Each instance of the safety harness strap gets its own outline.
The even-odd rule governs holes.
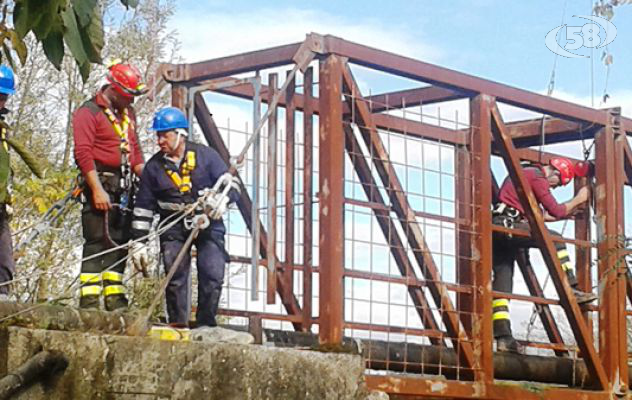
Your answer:
[[[165,170],[167,174],[178,189],[182,193],[186,193],[190,192],[192,188],[191,177],[191,172],[196,168],[196,162],[195,151],[190,150],[185,154],[185,159],[181,166],[181,174],[168,168],[165,163]]]

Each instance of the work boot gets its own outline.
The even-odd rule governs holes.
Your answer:
[[[578,303],[579,304],[584,304],[592,302],[596,300],[597,299],[597,295],[596,295],[591,292],[585,292],[575,287],[571,287],[572,291],[575,296]]]
[[[212,289],[209,295],[204,298],[199,298],[197,311],[196,316],[196,323],[198,327],[206,326],[211,327],[216,327],[217,325],[216,316],[221,296],[221,288],[219,289]]]
[[[83,309],[99,309],[100,304],[98,295],[88,295],[84,296],[80,297],[79,307]]]
[[[108,311],[113,311],[121,309],[126,309],[128,306],[128,301],[124,294],[115,294],[105,297],[105,309]]]
[[[524,346],[519,343],[513,336],[509,335],[504,335],[496,338],[497,342],[497,352],[510,352],[520,354],[524,354]]]

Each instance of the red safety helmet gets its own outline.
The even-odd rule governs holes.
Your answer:
[[[116,63],[108,67],[107,81],[113,86],[116,91],[124,96],[129,97],[138,96],[147,93],[148,90],[146,86],[142,81],[142,77],[138,69],[128,64]]]
[[[568,183],[573,179],[575,174],[574,171],[574,166],[572,162],[568,159],[564,157],[555,157],[550,160],[550,165],[558,171],[560,172],[560,176],[562,185],[566,185]]]

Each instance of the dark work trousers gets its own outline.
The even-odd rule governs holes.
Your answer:
[[[103,286],[103,293],[106,299],[106,309],[110,310],[125,307],[127,303],[122,285],[122,278],[126,265],[125,258],[128,252],[127,247],[119,250],[110,252],[96,258],[83,261],[81,268],[81,277],[82,285],[80,306],[85,307],[98,307],[99,292],[98,287]],[[83,237],[85,241],[83,248],[83,258],[105,251],[113,247],[113,244],[125,244],[131,239],[131,213],[123,212],[116,206],[108,211],[108,224],[109,236],[114,243],[109,242],[106,238],[104,229],[105,213],[94,208],[91,202],[91,193],[87,190],[86,195],[87,201],[83,204],[82,219]],[[118,202],[118,197],[116,193],[108,192],[112,203]],[[90,278],[91,274],[96,276]]]
[[[227,259],[224,247],[224,233],[203,231],[193,242],[197,250],[198,290],[198,302],[196,316],[197,326],[216,326],[216,315],[220,300],[225,268]],[[188,249],[182,261],[166,289],[167,310],[169,323],[182,324],[188,324],[190,312],[190,286],[191,260],[190,249]],[[166,272],[170,270],[179,252],[183,247],[185,240],[168,238],[161,241],[161,251]]]
[[[519,251],[528,251],[529,248],[536,248],[537,246],[535,242],[531,237],[515,236],[510,237],[502,232],[494,233],[493,242],[493,270],[494,276],[492,286],[493,290],[504,292],[511,293],[513,288],[513,284],[514,264]],[[567,253],[565,256],[566,246],[564,242],[554,242],[555,248],[563,268],[567,275],[571,286],[577,286],[577,281],[574,274]],[[514,224],[514,229],[531,230],[527,221],[521,221]],[[493,224],[503,226],[502,222],[498,217],[494,217]],[[561,235],[555,231],[549,229],[549,232],[552,236],[561,237]]]
[[[9,223],[9,217],[7,213],[5,204],[1,204],[0,207],[0,283],[2,284],[12,281],[15,271],[15,263],[13,257],[13,250],[11,234]],[[2,285],[0,288],[0,294],[9,294],[9,285]]]
[[[83,251],[84,258],[101,252],[111,248],[112,244],[107,242],[104,233],[104,212],[94,209],[92,205],[89,203],[83,205],[82,218],[83,236],[85,240]],[[130,240],[131,226],[131,219],[130,215],[123,215],[118,208],[112,208],[108,213],[108,226],[110,238],[116,243],[121,244],[126,243]],[[127,248],[105,254],[99,257],[82,262],[82,272],[87,272],[92,273],[101,272],[123,258],[127,256]],[[125,262],[121,262],[110,270],[122,273],[125,268]]]
[[[500,232],[495,232],[493,238],[493,276],[492,287],[494,291],[512,293],[513,287],[514,264],[519,252],[528,252],[530,248],[537,248],[535,241],[531,237],[517,236],[509,236]],[[493,304],[494,320],[494,335],[499,336],[510,335],[511,331],[509,319],[508,300],[496,299]],[[577,281],[573,272],[565,243],[561,242],[554,242],[557,254],[563,269],[566,273],[571,286],[577,286]],[[530,227],[527,221],[521,220],[513,224],[513,228],[530,231]],[[494,215],[492,223],[496,225],[503,226],[503,217]],[[559,233],[549,229],[549,233],[554,236],[561,237]]]

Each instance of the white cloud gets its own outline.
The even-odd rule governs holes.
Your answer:
[[[179,13],[174,17],[171,27],[179,32],[179,39],[182,43],[181,54],[186,62],[201,61],[281,45],[303,41],[307,33],[314,32],[338,36],[342,38],[392,52],[426,60],[436,62],[443,56],[438,48],[427,44],[417,35],[410,34],[419,30],[412,30],[373,18],[346,17],[316,10],[290,8],[286,9],[273,9],[267,8],[252,10],[247,13],[218,13],[209,11],[207,15]],[[203,20],[212,21],[206,24],[199,24]]]

